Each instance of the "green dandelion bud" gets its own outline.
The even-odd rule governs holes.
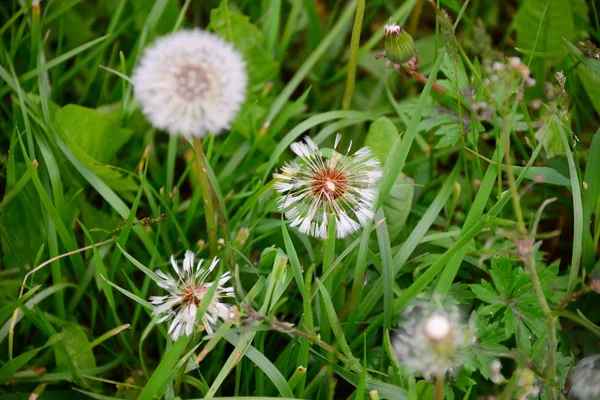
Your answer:
[[[398,24],[385,25],[385,55],[388,60],[396,64],[404,64],[411,60],[416,54],[416,49],[413,38]]]

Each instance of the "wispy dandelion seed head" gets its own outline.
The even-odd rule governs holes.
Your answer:
[[[208,268],[203,268],[203,259],[194,266],[194,252],[187,250],[183,262],[180,267],[172,255],[171,264],[176,273],[176,278],[159,270],[155,272],[162,280],[158,282],[158,286],[168,291],[169,295],[161,296],[151,296],[150,300],[154,307],[152,314],[159,316],[157,324],[172,319],[168,332],[174,341],[184,335],[191,335],[197,324],[196,318],[199,305],[215,282],[206,282],[207,278],[220,261],[215,257]],[[222,299],[234,297],[233,287],[224,287],[231,277],[230,272],[225,272],[216,284],[218,285],[206,311],[202,316],[201,324],[210,335],[220,319],[224,321],[230,319],[233,307],[222,302]]]
[[[581,359],[570,375],[571,386],[570,393],[570,398],[583,400],[592,399],[600,399],[600,355],[595,355]]]
[[[227,42],[218,36],[198,29],[179,31],[162,37],[145,50],[133,74],[134,92],[145,115],[154,126],[171,134],[202,137],[209,132],[216,134],[228,128],[238,112],[246,94],[247,78],[244,61],[238,52]]]
[[[418,303],[406,308],[404,312],[393,341],[393,345],[399,360],[407,370],[427,378],[456,373],[462,364],[461,351],[469,344],[468,329],[462,324],[460,314],[457,308],[450,308],[446,310],[436,304]]]
[[[335,151],[340,139],[338,134],[332,154],[329,158],[325,157],[316,144],[308,137],[302,142],[292,143],[291,150],[301,158],[299,162],[294,161],[285,165],[280,173],[273,174],[276,181],[275,188],[282,194],[279,200],[279,208],[284,212],[292,227],[296,227],[302,232],[322,239],[326,239],[329,216],[334,214],[336,221],[336,237],[342,238],[357,231],[374,217],[372,209],[377,193],[376,185],[382,174],[380,162],[372,156],[369,148],[365,147],[350,156],[349,151],[344,155]]]

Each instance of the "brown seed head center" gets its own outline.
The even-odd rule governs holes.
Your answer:
[[[345,193],[348,181],[346,175],[342,172],[336,169],[325,168],[317,172],[313,177],[311,183],[313,192],[319,199],[324,201],[337,199]]]
[[[207,285],[202,284],[198,285],[194,284],[191,284],[184,289],[184,293],[182,297],[182,303],[188,304],[188,305],[193,303],[197,306],[199,305],[204,295],[208,290]]]
[[[176,93],[182,98],[187,101],[191,101],[204,98],[210,87],[209,75],[205,69],[199,66],[190,64],[185,64],[178,67],[174,75],[176,83]]]

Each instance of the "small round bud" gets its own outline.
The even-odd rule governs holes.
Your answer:
[[[385,41],[385,50],[386,58],[393,63],[398,64],[404,64],[411,60],[416,54],[416,47],[413,38],[397,24],[392,24],[390,25],[386,25],[385,30],[386,34]]]

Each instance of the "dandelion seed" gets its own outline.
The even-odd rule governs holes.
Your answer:
[[[407,308],[403,314],[402,321],[397,329],[393,344],[399,360],[407,369],[426,378],[439,377],[454,373],[462,364],[462,351],[469,343],[468,332],[460,321],[460,316],[458,311],[455,307],[447,311],[437,305],[430,305],[423,303],[418,303]]]
[[[162,279],[157,285],[170,293],[165,296],[151,296],[150,300],[154,307],[152,314],[159,316],[158,323],[173,319],[167,333],[175,340],[184,335],[188,336],[192,334],[196,325],[196,316],[198,308],[204,297],[215,282],[205,282],[209,275],[216,267],[219,260],[215,257],[208,268],[202,268],[203,262],[202,258],[194,267],[194,252],[187,250],[182,264],[179,268],[177,261],[171,256],[171,264],[177,275],[176,278],[157,269],[156,274]],[[212,334],[219,319],[225,321],[231,318],[232,306],[221,302],[221,299],[234,297],[233,287],[224,287],[231,277],[230,272],[225,272],[216,284],[218,285],[208,307],[202,317],[201,324],[208,333]]]
[[[326,238],[329,216],[334,214],[336,221],[336,237],[342,238],[357,231],[374,217],[372,209],[377,193],[376,185],[382,174],[380,164],[372,155],[368,146],[351,155],[343,155],[335,151],[340,139],[338,134],[331,157],[326,158],[316,144],[308,137],[302,142],[293,143],[290,148],[300,157],[301,163],[294,162],[284,165],[281,173],[273,174],[277,182],[274,188],[282,194],[279,200],[279,208],[284,212],[292,227],[296,227],[302,232],[322,239]]]
[[[209,132],[216,134],[227,128],[236,115],[245,98],[247,79],[244,61],[231,45],[216,35],[195,29],[193,30],[182,30],[160,38],[144,52],[133,74],[134,92],[142,108],[143,112],[153,125],[170,133],[202,137]]]
[[[570,396],[575,399],[600,399],[600,355],[595,355],[581,359],[570,375],[570,380],[572,384],[570,391]]]

